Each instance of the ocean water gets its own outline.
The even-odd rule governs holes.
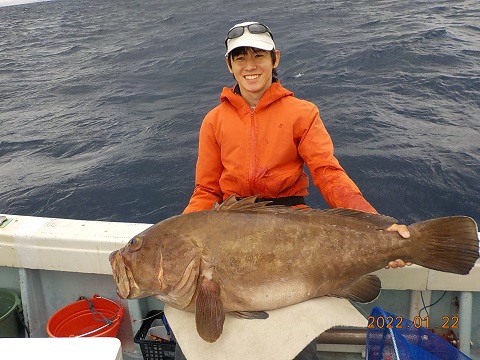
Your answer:
[[[199,125],[205,114],[218,103],[221,88],[235,84],[224,63],[224,35],[234,23],[252,19],[266,23],[272,30],[281,53],[279,76],[282,83],[299,97],[314,102],[320,109],[322,118],[333,139],[338,159],[377,210],[407,223],[434,217],[466,214],[480,222],[480,5],[479,0],[449,1],[371,1],[367,0],[323,1],[308,0],[245,2],[226,1],[92,0],[79,1],[57,0],[0,8],[0,213],[69,218],[153,223],[181,212],[186,205],[193,190]],[[318,190],[312,187],[307,202],[313,207],[327,207]]]

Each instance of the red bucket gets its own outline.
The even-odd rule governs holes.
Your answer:
[[[124,309],[121,305],[111,300],[95,294],[93,298],[79,300],[62,308],[54,314],[49,320],[46,327],[47,332],[50,337],[115,337],[118,331],[122,317],[123,317]]]

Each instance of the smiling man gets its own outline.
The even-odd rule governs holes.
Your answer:
[[[245,23],[235,27],[229,32],[229,36],[236,35],[235,31],[239,32],[243,31],[242,35],[232,39],[227,38],[227,50],[232,49],[226,53],[226,62],[228,68],[238,83],[238,92],[252,108],[256,106],[263,94],[269,89],[272,84],[273,79],[272,75],[276,74],[276,69],[280,60],[280,52],[275,47],[272,36],[264,25],[256,23]],[[249,28],[253,31],[264,31],[259,33],[250,33]]]
[[[272,33],[266,25],[256,22],[244,22],[229,29],[225,42],[226,50],[226,65],[236,81],[234,88],[224,87],[220,97],[220,103],[206,115],[200,130],[195,189],[185,212],[211,209],[215,201],[220,203],[233,194],[240,198],[256,195],[263,200],[268,199],[274,203],[302,208],[306,207],[304,198],[308,193],[309,180],[304,170],[305,163],[311,172],[313,181],[331,208],[341,207],[377,213],[374,207],[365,199],[357,186],[348,176],[335,157],[333,143],[320,117],[318,107],[311,102],[296,98],[292,92],[283,87],[277,77],[277,70],[280,60],[280,52],[276,47]]]
[[[307,208],[304,198],[308,193],[309,179],[304,170],[305,164],[309,168],[313,182],[331,208],[341,207],[375,213],[375,209],[363,196],[359,189],[346,173],[335,157],[333,143],[320,117],[318,107],[311,102],[296,98],[293,93],[282,86],[276,76],[281,52],[276,48],[272,34],[267,26],[257,22],[245,22],[234,26],[228,31],[226,39],[226,65],[236,81],[234,88],[224,88],[220,97],[221,103],[208,113],[202,123],[199,136],[199,145],[194,192],[184,213],[211,209],[215,202],[221,203],[231,195],[241,198],[258,195],[257,201],[269,201],[273,204],[303,209]],[[298,355],[296,359],[317,359],[315,340]],[[387,230],[396,231],[403,237],[410,237],[405,225],[395,224]],[[400,259],[389,263],[390,267],[402,267],[406,264]],[[183,359],[183,355],[178,347],[175,359]]]

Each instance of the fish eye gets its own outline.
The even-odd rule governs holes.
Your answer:
[[[128,245],[131,251],[135,251],[139,250],[142,245],[142,241],[140,238],[134,237],[128,243]]]

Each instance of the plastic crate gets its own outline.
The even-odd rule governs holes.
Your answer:
[[[176,341],[162,341],[151,339],[146,339],[149,331],[154,321],[161,320],[169,332],[170,331],[162,310],[153,310],[148,313],[140,328],[134,338],[134,342],[140,345],[142,355],[144,360],[160,360],[164,359],[167,360],[175,358],[175,351]]]

